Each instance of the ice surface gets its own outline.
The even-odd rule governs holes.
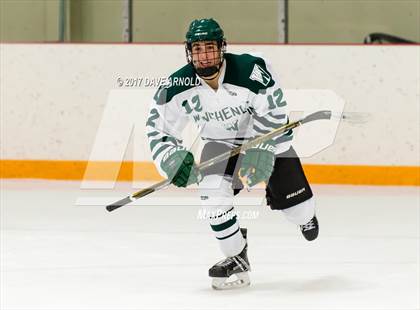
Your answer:
[[[1,180],[1,309],[122,309],[360,309],[419,309],[419,187],[382,187],[314,186],[317,202],[317,212],[320,223],[320,237],[312,243],[304,240],[297,227],[285,220],[280,212],[275,212],[262,205],[251,205],[264,193],[260,190],[241,193],[237,210],[259,215],[254,219],[242,219],[241,224],[249,229],[249,257],[252,267],[250,287],[233,291],[216,291],[211,289],[207,269],[222,257],[220,251],[207,222],[197,218],[199,207],[193,205],[195,192],[171,188],[148,198],[147,202],[108,213],[102,205],[76,205],[76,203],[94,197],[110,202],[133,191],[128,185],[112,192],[80,190],[78,183],[22,180]]]

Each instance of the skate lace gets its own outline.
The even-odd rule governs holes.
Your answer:
[[[217,265],[224,267],[228,266],[233,263],[235,263],[233,259],[231,258],[233,257],[229,257],[225,259],[218,262]]]
[[[233,264],[243,270],[245,270],[245,268],[249,268],[249,266],[245,260],[238,255],[238,256],[229,257],[217,263],[217,265],[223,267],[227,267]]]
[[[312,220],[307,223],[303,225],[301,225],[301,227],[302,231],[306,231],[316,228],[316,226],[313,220],[314,219],[310,219]]]

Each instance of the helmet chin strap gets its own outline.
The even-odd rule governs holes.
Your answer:
[[[213,78],[207,78],[214,75],[219,72],[222,66],[223,62],[222,60],[222,62],[215,66],[200,68],[194,67],[196,72],[199,76],[205,80],[210,80]]]
[[[219,72],[221,66],[219,65],[220,66],[215,66],[203,68],[195,68],[196,71],[198,75],[202,78],[206,80],[206,78],[210,77]]]

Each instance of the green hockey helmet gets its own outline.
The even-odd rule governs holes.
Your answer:
[[[223,62],[223,58],[226,48],[226,42],[224,37],[224,33],[222,29],[218,23],[212,18],[204,19],[197,19],[192,21],[186,34],[185,48],[186,52],[187,62],[192,64],[196,70],[197,74],[204,78],[213,75],[219,71]],[[218,61],[217,65],[210,67],[204,68],[200,68],[194,65],[192,51],[193,43],[201,41],[216,41],[219,50]]]
[[[224,41],[224,33],[220,26],[214,19],[210,18],[211,19],[197,19],[192,21],[186,34],[186,43],[189,44],[199,41]]]

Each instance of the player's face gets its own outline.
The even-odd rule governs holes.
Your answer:
[[[215,66],[220,63],[220,52],[216,41],[201,41],[199,42],[194,42],[192,45],[192,57],[194,66],[199,68],[203,68]]]

